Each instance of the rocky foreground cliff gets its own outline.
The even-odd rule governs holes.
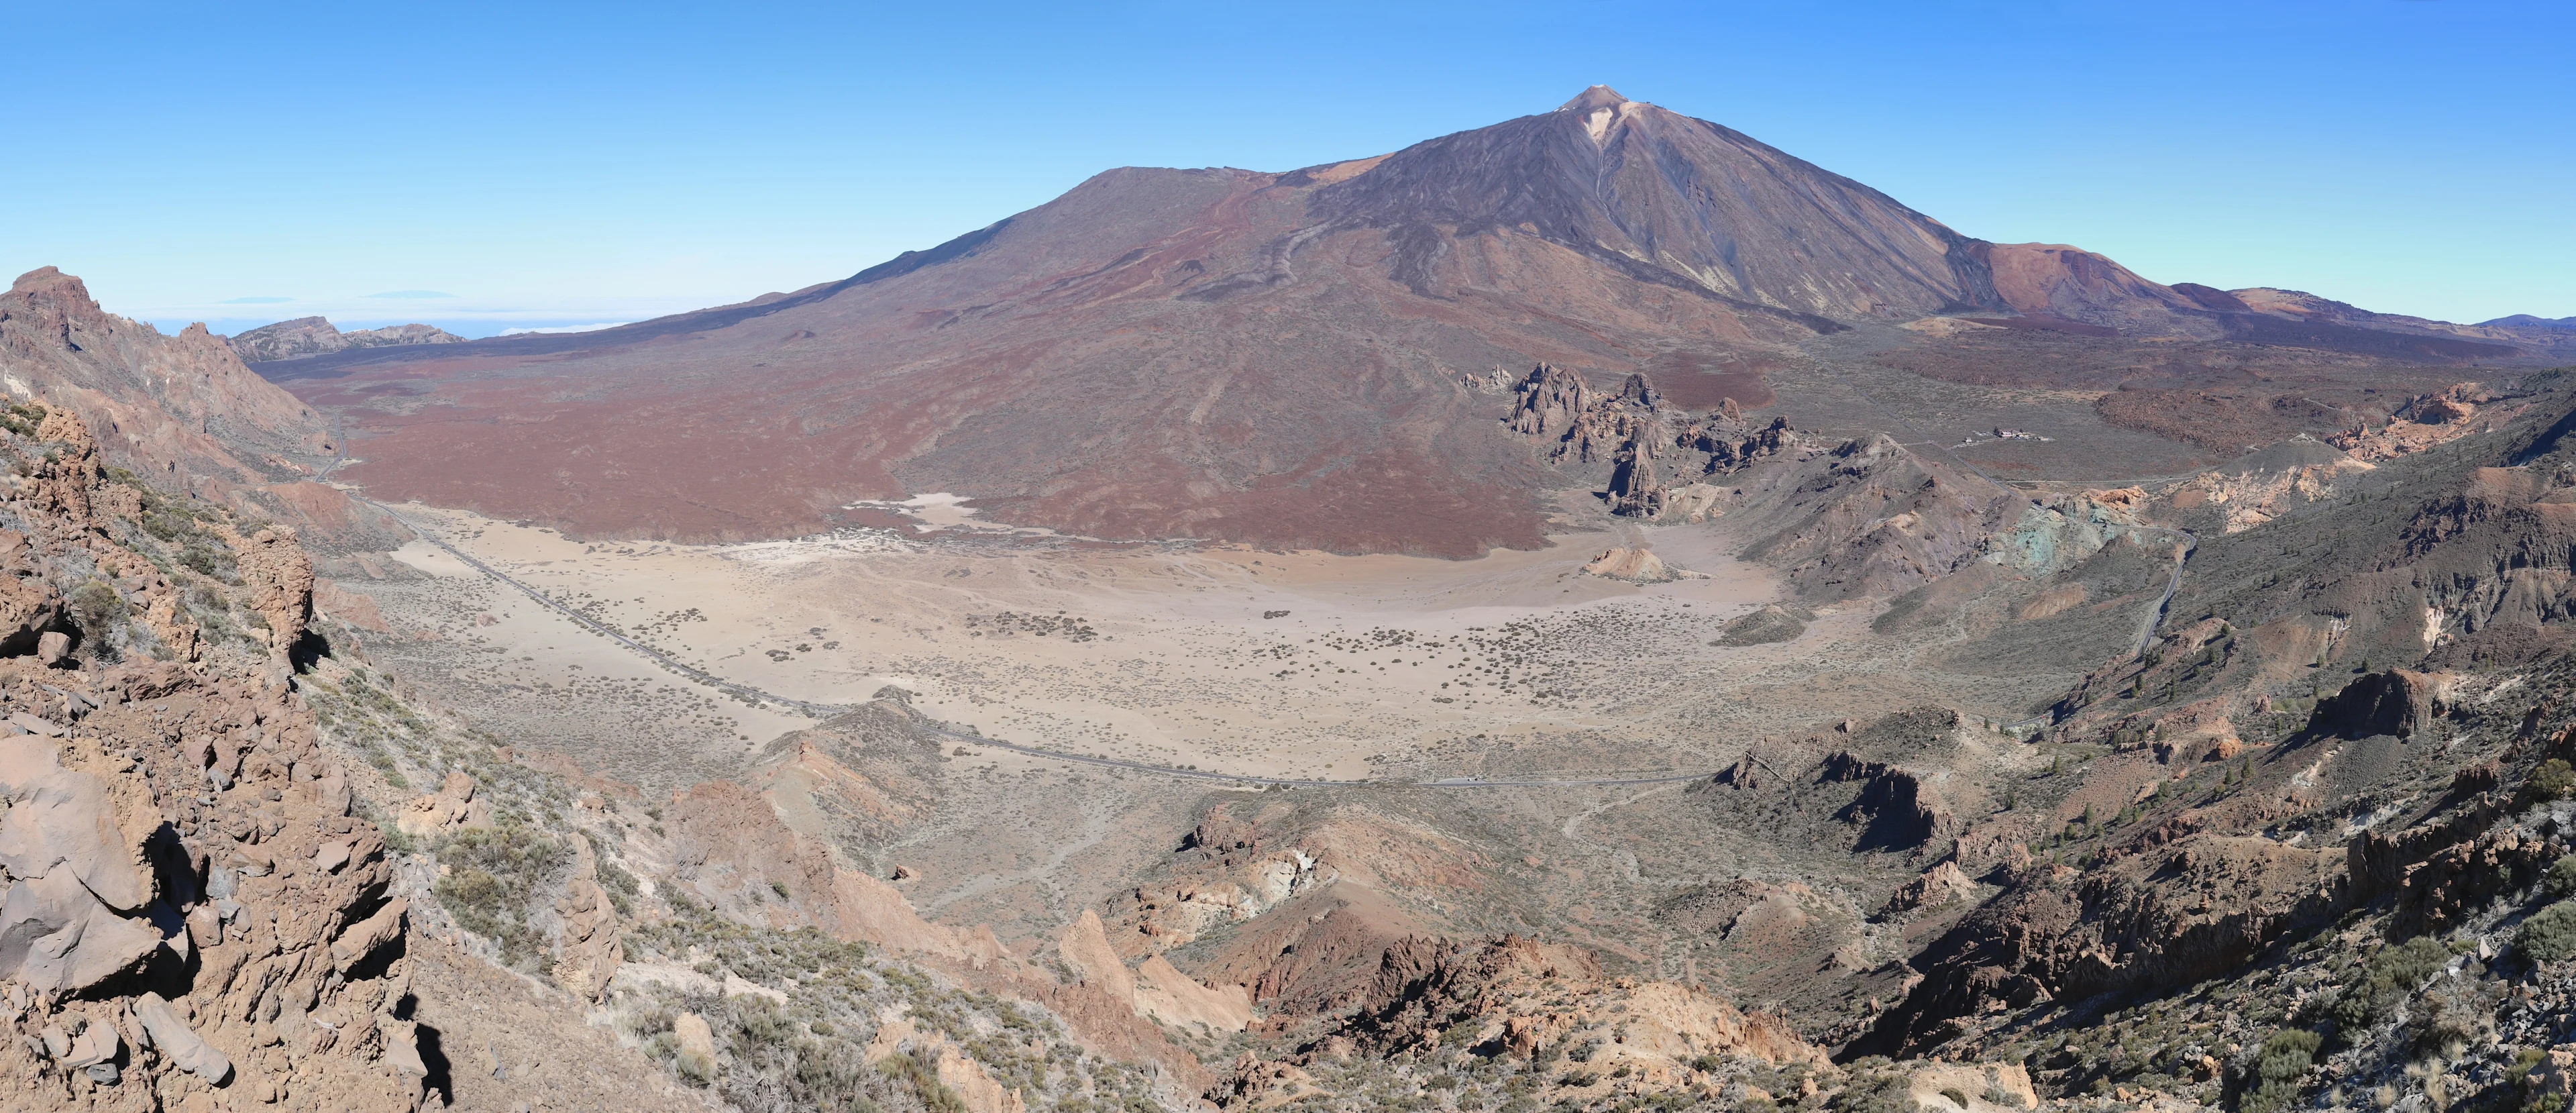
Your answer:
[[[426,1071],[413,1025],[403,946],[405,914],[377,828],[351,815],[353,788],[344,766],[318,744],[313,717],[293,689],[293,660],[306,650],[311,567],[290,534],[101,470],[87,427],[69,411],[21,404],[1,450],[16,463],[0,522],[10,633],[0,665],[0,794],[0,864],[8,889],[0,908],[0,1000],[15,1038],[0,1042],[0,1068],[16,1078],[13,1107],[215,1108],[244,1101],[305,1109],[417,1108]]]

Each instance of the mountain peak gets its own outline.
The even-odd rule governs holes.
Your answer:
[[[1579,95],[1560,106],[1559,111],[1571,111],[1581,116],[1602,109],[1616,109],[1628,99],[1606,85],[1593,85]]]

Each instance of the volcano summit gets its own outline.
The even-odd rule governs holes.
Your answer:
[[[847,504],[940,490],[971,498],[989,519],[1103,538],[1202,537],[1278,547],[1457,555],[1538,544],[1558,475],[1535,467],[1495,419],[1504,401],[1469,381],[1542,362],[1611,381],[1644,371],[1667,396],[1694,408],[1771,406],[1777,377],[1818,340],[1859,327],[1884,347],[1892,324],[1938,317],[1972,333],[2009,328],[2121,345],[2300,332],[2311,344],[2446,344],[2426,359],[2514,355],[2505,330],[2399,323],[2397,335],[2265,309],[2207,287],[2164,287],[2072,247],[1992,244],[1964,236],[1876,191],[1728,129],[1594,87],[1555,110],[1431,140],[1390,154],[1282,172],[1126,168],[1104,172],[1048,204],[829,284],[597,332],[339,352],[257,366],[316,407],[345,416],[360,459],[344,475],[382,494],[557,524],[582,536],[740,539],[805,535],[848,521]],[[1800,425],[1854,427],[1883,420],[1851,390],[1828,382],[1784,401]]]

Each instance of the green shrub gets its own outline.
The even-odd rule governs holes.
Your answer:
[[[127,609],[123,599],[112,585],[100,580],[92,579],[75,589],[70,600],[74,617],[86,637],[102,641],[123,621]]]
[[[701,1053],[693,1051],[682,1051],[674,1056],[673,1063],[675,1069],[682,1078],[695,1085],[706,1086],[715,1079],[718,1069],[717,1064],[710,1058]]]
[[[2529,916],[2520,927],[2516,940],[2519,947],[2535,962],[2558,962],[2576,956],[2576,900],[2560,900]]]
[[[0,427],[20,437],[33,438],[37,429],[47,414],[43,406],[30,403],[10,403],[4,409],[0,409]]]
[[[543,884],[571,858],[568,849],[556,840],[523,827],[512,825],[489,829],[468,828],[445,839],[436,854],[446,873],[433,885],[433,893],[461,928],[496,939],[506,964],[522,968],[543,949],[543,938],[527,924],[529,907]]]
[[[238,583],[235,561],[229,552],[211,544],[192,539],[183,547],[177,562],[192,571],[226,583]]]
[[[2350,1034],[2383,1021],[2451,960],[2451,953],[2431,937],[2418,937],[2398,945],[2384,947],[2370,957],[2358,980],[2346,986],[2329,1011],[2344,1039],[2351,1039]]]
[[[192,607],[190,613],[199,628],[202,637],[215,644],[250,640],[250,636],[232,620],[228,611],[221,609],[219,603],[217,608],[199,609]]]
[[[633,917],[633,900],[640,895],[640,883],[632,873],[613,863],[603,859],[598,861],[596,871],[598,879],[612,906],[622,918]]]
[[[1916,1107],[1910,1093],[1910,1080],[1903,1075],[1887,1074],[1883,1075],[1862,1075],[1854,1078],[1833,1098],[1828,1107],[1836,1113],[1914,1113]]]
[[[2279,1113],[2296,1105],[2300,1094],[2300,1079],[2311,1065],[2324,1040],[2317,1033],[2296,1029],[2274,1031],[2262,1044],[2253,1071],[2237,1104],[2238,1113]]]
[[[890,1077],[906,1084],[915,1092],[924,1107],[934,1113],[967,1113],[963,1100],[938,1080],[935,1065],[916,1053],[906,1052],[887,1056],[878,1067]]]
[[[2542,801],[2550,801],[2565,798],[2576,789],[2576,769],[2563,759],[2552,758],[2540,763],[2527,782],[2534,799]]]
[[[2542,883],[2547,899],[2558,900],[2576,895],[2576,853],[2561,858],[2550,866],[2544,875]]]

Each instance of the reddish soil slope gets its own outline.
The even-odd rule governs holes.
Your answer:
[[[973,497],[991,518],[1104,537],[1207,537],[1273,546],[1459,555],[1540,544],[1542,469],[1497,423],[1505,400],[1467,379],[1546,362],[1610,382],[1640,369],[1686,406],[1767,405],[1761,374],[1797,342],[1860,320],[1977,313],[2077,334],[2142,331],[2218,334],[2252,311],[2220,291],[2160,286],[2071,247],[2003,247],[1968,239],[1878,193],[1732,131],[1595,88],[1556,110],[1434,140],[1385,156],[1278,174],[1233,170],[1110,170],[1041,207],[832,284],[595,333],[355,350],[260,367],[316,407],[347,415],[359,461],[342,473],[377,493],[551,523],[581,535],[715,539],[795,535],[848,521],[847,503],[940,490]]]
[[[360,462],[344,473],[381,494],[551,521],[581,533],[743,538],[817,530],[848,501],[943,489],[977,497],[994,517],[1104,536],[1209,536],[1273,545],[1454,554],[1539,543],[1541,473],[1496,423],[1503,399],[1462,386],[1461,376],[1546,361],[1609,377],[1651,367],[1680,399],[1767,403],[1758,355],[1848,317],[1995,304],[1961,237],[1883,196],[1722,128],[1596,90],[1563,108],[1371,159],[1282,174],[1136,169],[1106,172],[1040,209],[828,286],[600,333],[368,351],[263,366],[311,403],[351,414]]]

